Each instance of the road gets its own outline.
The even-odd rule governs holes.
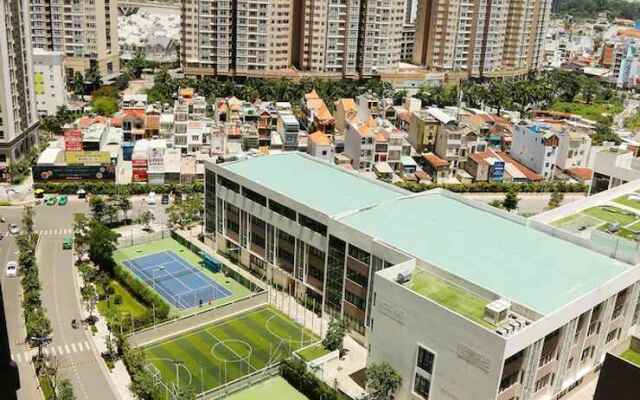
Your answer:
[[[73,329],[70,322],[74,318],[79,319],[81,304],[73,267],[71,251],[62,249],[62,237],[71,234],[73,213],[88,211],[87,203],[72,198],[67,206],[36,206],[35,228],[40,234],[37,256],[42,286],[42,299],[53,328],[52,342],[47,346],[47,353],[57,360],[60,373],[71,380],[77,399],[116,400],[116,396],[107,377],[108,373],[90,339],[88,331],[84,329]],[[0,250],[3,273],[3,290],[12,357],[19,367],[21,388],[18,392],[18,398],[28,400],[40,398],[38,393],[34,391],[37,386],[32,369],[28,361],[31,351],[24,346],[24,329],[19,297],[20,287],[18,279],[4,278],[4,266],[6,262],[17,257],[16,253],[17,249],[13,237],[7,237],[0,242]],[[0,208],[0,215],[5,216],[8,223],[20,221],[22,209],[18,207]]]
[[[550,198],[550,193],[518,193],[519,200],[517,214],[528,216],[543,212],[547,206]],[[504,193],[464,193],[463,197],[483,202],[487,204],[495,200],[504,201]],[[580,193],[565,193],[562,205],[584,198],[586,194]]]

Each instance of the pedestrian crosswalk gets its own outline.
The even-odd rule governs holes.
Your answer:
[[[57,229],[50,229],[36,230],[36,234],[37,233],[41,236],[57,236],[70,235],[74,232],[72,228],[59,228]],[[9,235],[9,232],[4,231],[6,232],[1,232],[4,236]]]
[[[49,345],[43,348],[43,354],[51,356],[62,356],[90,351],[91,351],[91,347],[88,341],[80,342],[62,345]],[[38,350],[36,349],[31,349],[21,352],[12,353],[12,359],[18,363],[27,363],[37,354]]]

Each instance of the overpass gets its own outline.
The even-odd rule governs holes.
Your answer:
[[[135,13],[141,8],[160,8],[168,10],[172,10],[178,13],[180,12],[180,0],[120,0],[118,3],[118,8],[121,15],[130,15]]]

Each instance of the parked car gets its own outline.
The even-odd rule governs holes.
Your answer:
[[[10,233],[15,235],[19,234],[20,230],[17,224],[15,224],[13,223],[9,225],[9,231]]]
[[[6,276],[9,277],[15,277],[17,276],[18,268],[18,263],[15,261],[9,261],[6,266]]]
[[[147,196],[146,201],[148,205],[155,205],[156,203],[156,193],[154,192],[149,192]]]
[[[47,198],[45,202],[47,206],[52,206],[56,204],[57,202],[57,198],[55,196],[51,196]]]
[[[162,195],[161,200],[161,204],[165,205],[169,204],[170,198],[169,199],[169,194],[166,193]]]
[[[67,204],[68,200],[68,196],[66,195],[61,195],[59,196],[57,201],[59,206],[64,206]]]
[[[64,236],[62,248],[65,250],[70,249],[72,249],[72,246],[73,242],[71,237],[69,236],[65,237]]]

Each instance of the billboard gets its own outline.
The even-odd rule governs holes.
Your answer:
[[[74,130],[68,130],[64,132],[64,137],[65,151],[82,151],[82,134],[80,130]]]
[[[111,164],[111,156],[110,152],[100,151],[74,151],[70,152],[65,152],[65,162],[68,164],[93,165],[98,165]]]
[[[32,167],[32,173],[34,181],[38,182],[51,181],[91,180],[115,180],[115,166],[111,165],[98,166],[96,165],[78,165],[56,166],[40,166],[36,165]]]

